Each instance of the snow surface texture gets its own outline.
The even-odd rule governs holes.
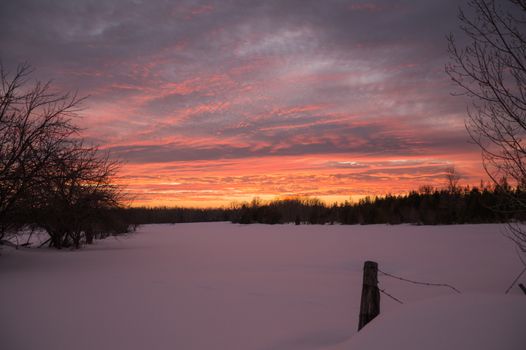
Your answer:
[[[105,240],[79,251],[56,251],[45,249],[1,249],[0,254],[0,348],[5,350],[120,349],[240,350],[351,349],[525,349],[526,297],[516,286],[506,297],[503,293],[522,268],[512,243],[502,235],[505,227],[498,225],[429,226],[398,225],[351,226],[235,225],[227,222],[144,226],[137,233],[124,238]],[[379,275],[380,287],[404,301],[403,306],[381,295],[381,315],[357,334],[357,329],[363,266],[365,260],[376,260],[382,270],[411,279],[452,284],[463,292],[460,296],[447,288],[417,286]],[[519,282],[526,283],[524,276]]]
[[[456,296],[437,298],[410,304],[398,311],[381,315],[355,336],[349,343],[348,350],[357,349],[377,350],[392,349],[424,349],[429,350],[452,349],[470,349],[483,350],[512,349],[520,350],[525,348],[526,330],[525,326],[526,316],[526,304],[524,296],[502,296],[474,295]]]

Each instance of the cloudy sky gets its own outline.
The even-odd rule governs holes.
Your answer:
[[[444,186],[444,170],[453,165],[461,175],[463,184],[476,184],[483,176],[478,149],[470,144],[464,126],[466,101],[450,93],[458,91],[443,70],[448,60],[446,34],[458,31],[457,13],[461,0],[309,1],[213,1],[20,0],[0,2],[0,58],[6,68],[13,70],[17,63],[27,61],[36,69],[35,76],[43,80],[53,79],[56,89],[77,90],[88,97],[79,123],[85,128],[84,135],[125,161],[118,181],[125,183],[136,204],[209,206],[260,197],[304,195],[339,201],[355,196],[405,192],[425,184]]]

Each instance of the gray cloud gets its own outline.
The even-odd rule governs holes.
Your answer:
[[[359,153],[391,156],[462,151],[466,150],[466,135],[462,128],[463,109],[461,100],[449,96],[450,85],[443,73],[443,66],[447,59],[445,35],[456,30],[456,11],[461,0],[391,1],[268,1],[255,3],[242,1],[62,1],[21,0],[0,3],[0,25],[1,57],[8,68],[28,59],[42,78],[54,78],[59,86],[90,95],[85,124],[96,129],[93,136],[104,143],[118,143],[110,148],[132,162],[147,162],[329,153]],[[170,141],[180,136],[197,138],[211,136],[224,141],[208,147],[187,145]],[[102,106],[115,106],[107,113],[117,118],[103,122],[93,118]],[[317,109],[300,111],[305,105],[319,105]],[[148,146],[134,146],[137,140],[147,141]],[[299,109],[287,114],[279,110]]]

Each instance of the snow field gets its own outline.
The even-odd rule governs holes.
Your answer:
[[[447,334],[434,342],[450,340],[449,350],[460,344],[478,344],[480,349],[490,349],[486,345],[500,343],[502,349],[521,349],[517,344],[526,344],[526,333],[512,327],[526,322],[526,297],[515,287],[507,297],[502,294],[522,268],[512,243],[502,235],[504,227],[499,225],[427,226],[400,225],[396,226],[238,225],[227,223],[187,224],[142,226],[137,233],[126,237],[101,241],[80,251],[36,249],[1,249],[0,257],[0,348],[8,350],[45,349],[148,349],[217,350],[374,349],[397,343],[405,349],[427,348],[417,334]],[[453,285],[464,293],[458,296],[448,288],[417,286],[379,275],[380,286],[404,302],[403,306],[382,295],[381,316],[356,334],[364,260],[378,261],[381,270],[412,279]],[[414,334],[398,342],[388,335]],[[475,334],[477,329],[484,329],[485,338]],[[485,329],[494,324],[494,333]]]

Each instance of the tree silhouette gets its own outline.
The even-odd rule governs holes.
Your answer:
[[[34,82],[30,80],[33,70],[28,64],[22,64],[11,76],[0,64],[0,243],[9,235],[13,235],[26,225],[45,229],[51,237],[50,242],[53,247],[73,246],[77,248],[84,242],[90,243],[96,233],[112,231],[126,231],[119,225],[108,225],[116,218],[107,219],[120,205],[121,198],[119,189],[111,181],[117,170],[118,164],[100,153],[96,147],[86,146],[79,136],[79,129],[73,122],[76,117],[83,99],[74,94],[55,92],[50,83]]]
[[[7,234],[16,230],[19,222],[24,220],[21,216],[27,215],[28,194],[36,187],[46,181],[44,177],[46,166],[49,160],[78,129],[71,121],[76,115],[81,99],[74,94],[61,94],[51,91],[50,83],[35,82],[31,85],[29,78],[33,71],[29,65],[25,64],[19,66],[13,75],[9,75],[0,64],[0,241]]]
[[[512,0],[505,2],[490,0],[470,0],[466,11],[461,9],[459,13],[460,26],[467,41],[466,45],[460,45],[453,35],[449,36],[449,50],[451,61],[446,67],[446,71],[453,80],[471,100],[466,126],[472,140],[480,147],[485,170],[495,184],[499,187],[504,177],[514,185],[524,189],[526,182],[526,0]],[[521,191],[501,191],[506,197],[506,208],[495,208],[499,210],[509,210],[519,213],[526,212],[526,198]],[[520,225],[510,224],[510,236],[522,250],[526,252],[526,234]]]

